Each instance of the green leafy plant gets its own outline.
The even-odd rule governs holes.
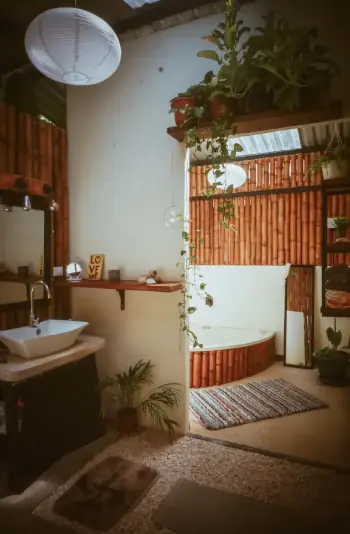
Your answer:
[[[264,17],[264,25],[256,28],[255,33],[249,37],[243,47],[250,64],[259,72],[267,91],[272,93],[274,104],[280,108],[290,110],[300,107],[305,89],[311,89],[311,106],[313,103],[312,98],[316,98],[323,91],[328,100],[331,79],[334,74],[339,72],[337,64],[328,55],[329,50],[317,43],[318,30],[314,28],[292,28],[284,17],[277,18],[275,12],[271,11]]]
[[[316,173],[318,170],[327,169],[331,162],[335,161],[339,171],[343,170],[344,161],[349,162],[350,158],[350,147],[345,146],[341,143],[337,143],[336,145],[327,149],[324,153],[317,157],[309,167],[309,171],[312,173]]]
[[[344,238],[346,234],[347,229],[350,225],[350,219],[346,217],[334,217],[333,220],[335,227],[336,235],[337,233],[338,238]]]
[[[315,352],[316,355],[319,356],[326,357],[330,357],[338,353],[338,347],[340,346],[342,339],[342,335],[341,331],[328,327],[326,331],[327,337],[331,345],[331,347],[325,347]]]
[[[117,412],[128,409],[140,411],[150,416],[152,422],[155,426],[164,430],[172,435],[178,424],[167,415],[166,408],[172,409],[178,406],[181,396],[179,389],[180,385],[175,383],[164,384],[156,388],[142,398],[142,391],[145,386],[151,386],[154,382],[152,377],[154,365],[149,361],[140,360],[134,365],[129,367],[127,371],[117,373],[112,376],[106,376],[101,381],[101,390],[108,389],[111,391],[110,402],[116,407]]]

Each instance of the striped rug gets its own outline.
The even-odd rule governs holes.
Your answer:
[[[213,430],[236,426],[261,420],[273,418],[328,407],[325,403],[283,379],[277,379],[261,380],[229,387],[217,387],[209,389],[198,389],[190,391],[190,409],[193,414],[206,429]]]

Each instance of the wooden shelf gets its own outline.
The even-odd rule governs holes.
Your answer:
[[[326,180],[323,181],[323,186],[327,195],[336,195],[350,193],[350,177],[340,177],[342,178],[337,178]]]
[[[0,282],[13,283],[19,283],[23,284],[28,285],[35,283],[37,281],[43,279],[36,275],[30,275],[27,277],[22,277],[15,274],[9,273],[6,274],[0,274]]]
[[[350,317],[350,308],[341,309],[335,308],[323,307],[322,312],[322,316],[325,317]]]
[[[236,128],[234,135],[250,134],[269,131],[300,127],[301,126],[341,119],[343,117],[342,110],[342,105],[340,101],[333,101],[328,107],[309,111],[303,111],[285,112],[277,110],[256,114],[251,114],[237,115],[232,125],[232,129]],[[180,127],[176,126],[167,128],[167,133],[180,142],[184,142],[186,131]],[[211,122],[204,122],[199,124],[197,131],[200,138],[209,138],[212,136],[211,129]]]
[[[128,281],[112,282],[108,280],[95,281],[93,280],[82,280],[77,282],[66,280],[55,280],[55,286],[66,285],[73,287],[100,289],[110,289],[118,291],[121,299],[121,309],[125,310],[125,291],[138,291],[162,293],[170,293],[180,291],[183,289],[184,285],[182,281],[158,283],[153,285],[141,284],[134,280]]]
[[[350,253],[350,242],[337,242],[339,243],[335,243],[328,245],[327,246],[327,253]]]

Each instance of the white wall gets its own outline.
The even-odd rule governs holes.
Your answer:
[[[181,245],[181,232],[166,229],[163,222],[163,212],[171,202],[171,153],[174,158],[173,186],[178,206],[183,205],[184,189],[183,154],[181,147],[166,135],[166,127],[173,124],[173,117],[168,114],[169,100],[179,92],[201,79],[206,71],[214,67],[213,62],[197,59],[196,52],[204,46],[200,36],[206,35],[222,17],[213,16],[123,44],[123,56],[120,68],[111,79],[97,86],[76,88],[68,87],[69,180],[70,194],[70,240],[71,260],[86,261],[91,253],[104,253],[106,257],[106,268],[122,267],[124,276],[136,277],[152,268],[162,268],[164,276],[171,278],[178,277],[175,267]],[[179,349],[179,329],[177,305],[179,295],[157,295],[129,292],[126,296],[126,311],[120,312],[118,295],[113,291],[74,289],[73,294],[74,317],[90,320],[91,332],[106,337],[107,345],[99,359],[101,372],[108,372],[131,363],[141,357],[150,358],[156,365],[156,382],[173,381],[187,384],[187,360],[183,343]],[[322,35],[327,43],[332,41],[337,54],[344,54],[344,65],[347,59],[338,19],[343,20],[333,3],[323,7],[328,12],[322,24]],[[298,0],[288,7],[290,14],[304,24],[317,24],[321,10],[318,2],[313,2],[313,7],[307,6],[305,1]],[[242,13],[247,23],[259,23],[260,15],[269,8],[281,4],[276,0],[245,5]],[[186,397],[177,415],[183,429],[187,429],[187,401]],[[350,94],[344,83],[341,90]]]
[[[30,274],[39,274],[40,263],[41,257],[44,252],[44,211],[32,210],[28,212],[23,211],[21,207],[14,207],[12,212],[8,213],[3,211],[0,205],[0,261],[4,262],[7,269],[14,273],[17,273],[18,266],[28,266]],[[26,290],[26,286],[23,284],[0,282],[0,303],[19,302],[27,299]],[[42,292],[39,288],[36,292],[36,299],[41,296]]]
[[[201,326],[232,326],[238,328],[254,328],[273,331],[276,335],[276,353],[283,356],[284,329],[285,283],[286,267],[276,266],[201,266],[198,272],[203,275],[203,280],[207,285],[207,290],[214,298],[214,307],[208,307],[195,291],[191,291],[193,306],[197,307],[197,311],[191,316],[192,323]],[[315,348],[320,348],[328,344],[326,330],[328,326],[334,327],[334,322],[332,318],[323,318],[320,313],[321,301],[321,267],[317,267],[315,279]],[[337,319],[337,328],[342,331],[344,341],[347,345],[350,334],[350,318]]]

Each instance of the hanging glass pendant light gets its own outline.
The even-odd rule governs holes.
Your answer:
[[[25,47],[30,60],[39,71],[50,79],[70,85],[91,85],[99,83],[110,77],[118,68],[121,58],[121,47],[117,36],[111,27],[101,18],[87,11],[72,7],[50,9],[44,12],[33,20],[26,31],[25,40]]]
[[[182,218],[181,214],[179,210],[176,206],[173,199],[171,206],[164,212],[164,221],[165,225],[169,228],[179,228],[182,222]]]

